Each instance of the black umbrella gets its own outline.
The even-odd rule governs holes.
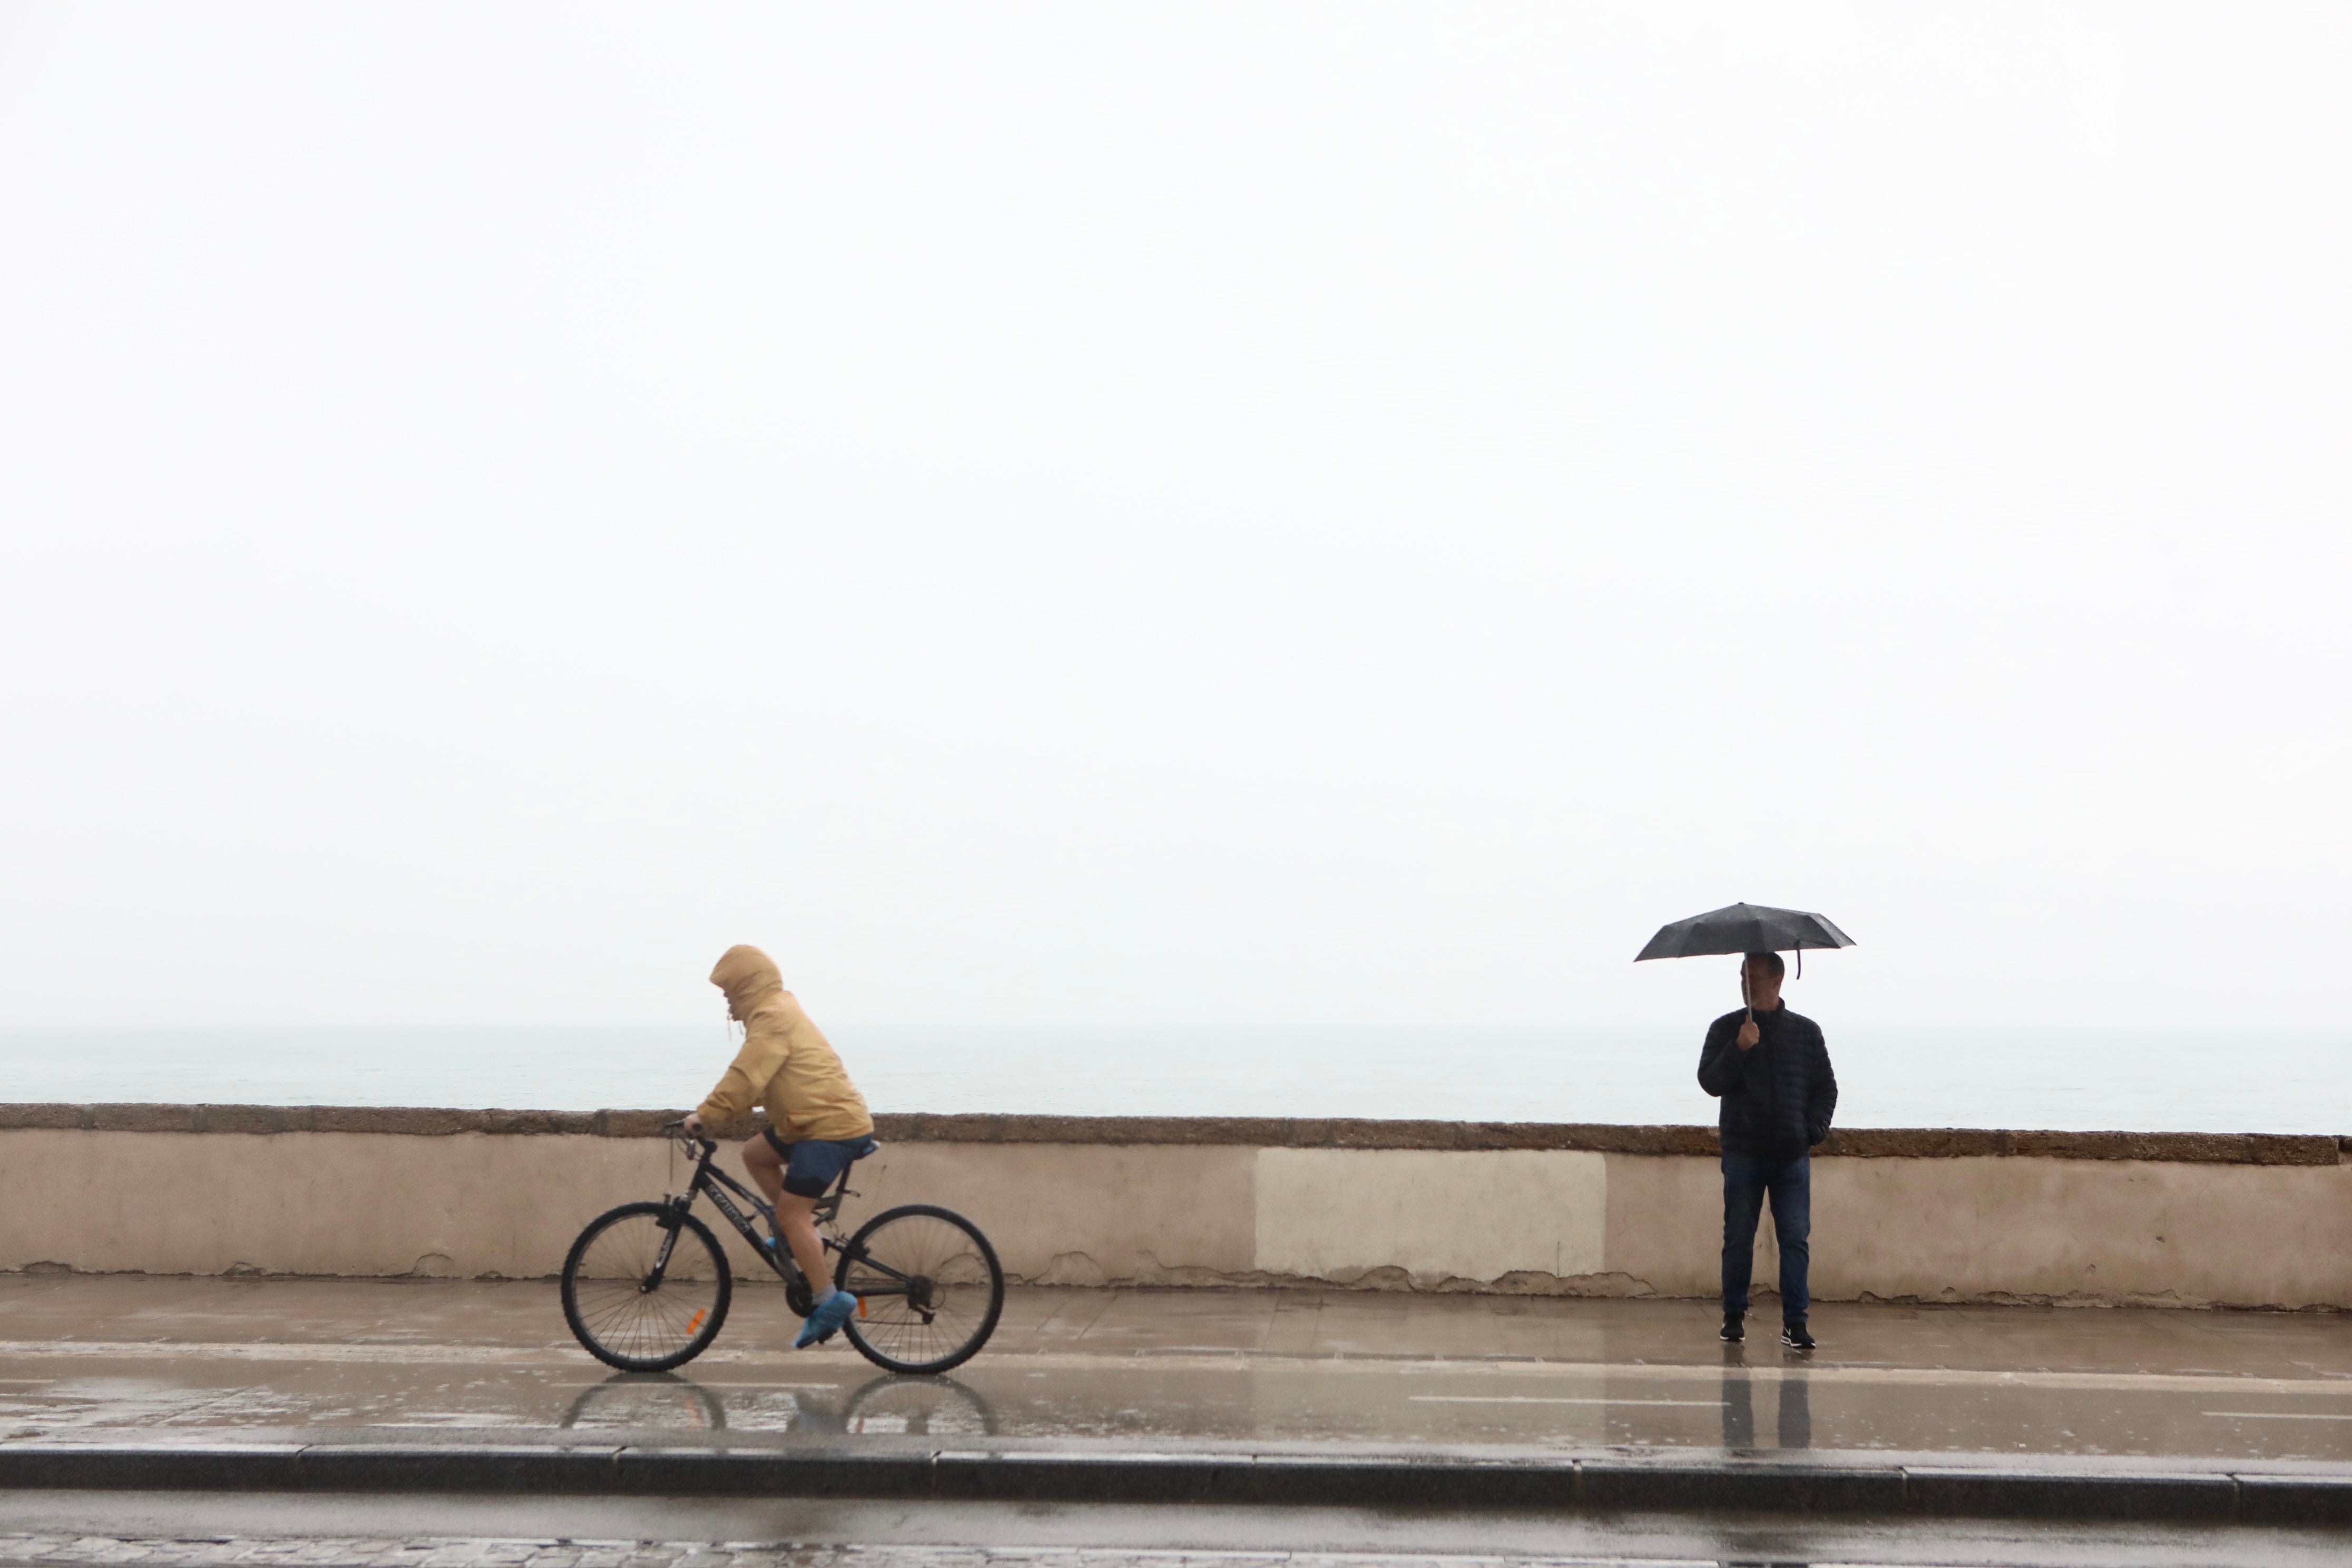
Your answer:
[[[1635,960],[1788,951],[1796,951],[1801,976],[1802,950],[1849,947],[1855,943],[1832,922],[1817,913],[1739,903],[1662,926]]]

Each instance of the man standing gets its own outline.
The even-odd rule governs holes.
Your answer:
[[[1697,1075],[1701,1088],[1722,1101],[1718,1120],[1724,1182],[1723,1341],[1740,1342],[1748,1299],[1755,1235],[1762,1205],[1769,1195],[1780,1253],[1780,1287],[1784,1321],[1782,1344],[1809,1352],[1816,1343],[1809,1331],[1810,1149],[1829,1135],[1838,1089],[1822,1031],[1812,1021],[1788,1011],[1779,997],[1786,965],[1777,952],[1747,953],[1742,971],[1747,1006],[1717,1019],[1707,1031]]]

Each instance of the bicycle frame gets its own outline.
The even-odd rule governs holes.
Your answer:
[[[666,1199],[673,1215],[682,1219],[697,1196],[708,1195],[719,1213],[787,1284],[813,1289],[786,1246],[769,1246],[757,1232],[753,1221],[727,1196],[731,1191],[774,1228],[774,1207],[712,1163],[719,1145],[713,1140],[692,1139],[699,1153],[687,1192]],[[862,1253],[864,1266],[890,1278],[890,1284],[863,1284],[854,1292],[862,1302],[869,1297],[906,1296],[919,1312],[919,1282]],[[844,1196],[856,1195],[846,1187],[851,1168],[845,1166],[828,1192],[816,1202],[812,1218],[822,1229],[838,1229],[837,1215]],[[666,1237],[644,1288],[658,1289],[681,1227],[674,1219],[664,1226]],[[820,1230],[822,1246],[829,1252],[846,1252],[849,1244]]]

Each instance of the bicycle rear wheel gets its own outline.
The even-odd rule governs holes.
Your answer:
[[[950,1377],[885,1375],[873,1379],[853,1393],[843,1410],[843,1428],[851,1435],[877,1434],[940,1436],[995,1436],[999,1426],[994,1412],[980,1394]]]
[[[916,1205],[889,1209],[868,1222],[849,1241],[836,1268],[835,1284],[859,1297],[858,1311],[844,1326],[852,1343],[867,1360],[889,1371],[905,1373],[937,1373],[959,1365],[983,1347],[1001,1316],[1004,1288],[1003,1271],[991,1244],[971,1221],[941,1206]]]
[[[593,1220],[575,1242],[564,1264],[561,1293],[567,1321],[583,1346],[604,1363],[630,1372],[659,1372],[678,1366],[708,1348],[723,1324],[731,1298],[731,1271],[715,1237],[699,1220],[656,1201],[622,1205]]]

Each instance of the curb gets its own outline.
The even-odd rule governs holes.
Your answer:
[[[0,1489],[423,1492],[654,1496],[782,1497],[959,1501],[1544,1509],[1556,1510],[1752,1511],[1827,1515],[2014,1518],[2308,1525],[2352,1525],[2352,1470],[2341,1476],[1811,1465],[1727,1460],[1499,1459],[1182,1453],[1084,1453],[1024,1450],[700,1449],[664,1447],[332,1445],[114,1446],[14,1443],[0,1446]]]

